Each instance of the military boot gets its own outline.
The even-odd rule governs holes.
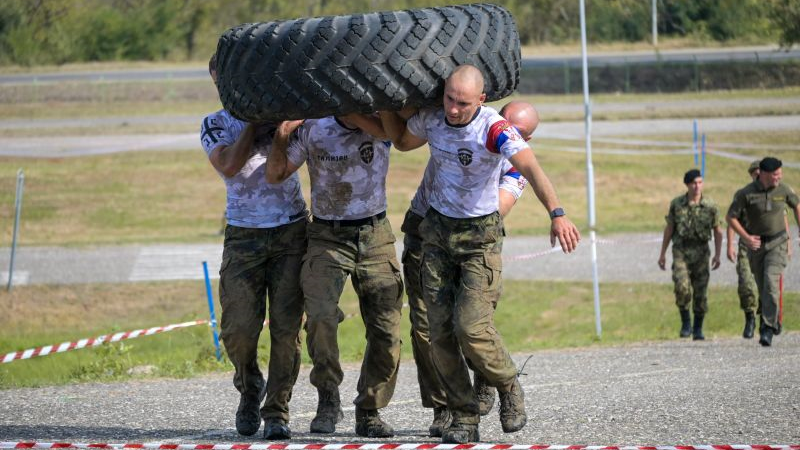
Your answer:
[[[502,428],[505,433],[511,433],[521,430],[527,422],[527,418],[525,410],[524,397],[524,393],[517,378],[515,378],[514,383],[508,392],[499,392],[500,402],[500,419]]]
[[[434,418],[429,428],[429,437],[441,437],[444,431],[450,423],[452,419],[452,417],[447,407],[444,406],[440,407],[434,407]]]
[[[681,325],[680,336],[682,338],[688,337],[692,334],[691,323],[691,318],[689,310],[679,310],[680,313],[682,326]]]
[[[485,378],[475,371],[473,390],[478,401],[480,415],[483,416],[487,415],[491,410],[495,401],[495,388],[489,385]]]
[[[291,438],[291,432],[286,421],[280,418],[273,417],[264,420],[264,432],[263,437],[267,440],[283,440]]]
[[[357,435],[369,438],[383,438],[392,437],[394,434],[392,427],[385,423],[380,417],[377,409],[362,409],[356,406],[356,421],[355,430]]]
[[[703,340],[705,339],[702,328],[703,327],[704,315],[700,314],[695,314],[693,327],[692,332],[692,336],[693,340]]]
[[[318,390],[318,404],[316,416],[311,420],[310,429],[310,433],[318,433],[329,434],[334,432],[336,423],[343,419],[343,413],[341,406],[340,398],[338,389],[333,391],[328,391]]]
[[[266,395],[266,383],[263,379],[257,394],[241,394],[236,414],[236,419],[235,423],[237,432],[244,436],[250,436],[254,434],[258,431],[261,422],[260,413],[260,405]]]
[[[442,437],[442,443],[465,444],[472,442],[478,442],[480,439],[479,435],[478,424],[472,424],[462,423],[455,419],[444,431]]]
[[[745,312],[745,324],[742,336],[747,339],[751,339],[754,335],[755,323],[755,314],[751,311]]]

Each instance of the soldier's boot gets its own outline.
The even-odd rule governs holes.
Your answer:
[[[691,325],[691,318],[689,310],[679,310],[681,318],[681,324],[680,337],[685,338],[690,336],[692,332]]]
[[[386,438],[394,436],[394,432],[391,426],[384,422],[380,417],[377,409],[362,409],[356,406],[356,419],[355,430],[357,435],[369,438]]]
[[[479,435],[478,424],[469,424],[460,422],[455,417],[453,421],[444,431],[442,437],[442,443],[465,444],[472,442],[478,442],[480,439]]]
[[[762,317],[760,321],[759,333],[760,335],[759,343],[764,347],[768,347],[771,346],[773,335],[773,329],[765,324]]]
[[[755,325],[755,314],[751,311],[746,311],[745,314],[745,324],[742,336],[747,339],[751,339],[754,335]]]
[[[702,328],[703,327],[704,315],[700,314],[695,314],[693,327],[692,332],[692,336],[693,340],[703,340],[705,339]]]
[[[291,432],[286,421],[280,418],[272,417],[264,420],[264,431],[263,438],[267,440],[280,440],[291,439]]]
[[[505,433],[511,433],[521,430],[527,422],[527,418],[525,410],[524,397],[524,393],[518,380],[516,377],[514,383],[508,392],[499,392],[500,402],[500,420],[502,428]]]
[[[434,418],[429,428],[429,437],[442,437],[444,431],[450,423],[452,419],[452,417],[447,407],[444,406],[440,407],[434,407]]]
[[[244,436],[251,436],[257,432],[261,424],[260,409],[260,405],[266,395],[266,383],[262,378],[262,383],[258,394],[241,394],[239,403],[237,408],[235,424],[237,432]]]
[[[344,416],[341,407],[339,392],[338,389],[333,391],[328,391],[318,390],[318,405],[316,415],[312,420],[310,426],[310,433],[316,433],[329,434],[335,432],[335,426]]]
[[[473,390],[478,401],[479,411],[480,415],[483,416],[487,415],[491,410],[495,402],[495,388],[488,384],[487,380],[476,371],[474,375],[474,381]]]

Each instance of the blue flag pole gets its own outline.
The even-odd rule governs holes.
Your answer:
[[[706,136],[704,132],[702,135],[702,147],[701,154],[702,158],[701,169],[701,177],[702,175],[704,179],[705,178],[706,156]]]
[[[204,273],[206,290],[210,315],[210,323],[212,327],[213,339],[215,347],[217,360],[221,362],[221,356],[219,340],[217,329],[217,323],[216,319],[210,280],[206,261],[202,262]]]
[[[698,165],[698,136],[697,121],[695,118],[693,121],[693,146],[694,164],[696,168]]]

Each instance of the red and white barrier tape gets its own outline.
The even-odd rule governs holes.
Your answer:
[[[53,443],[35,442],[0,442],[0,449],[58,449],[71,448],[94,449],[140,449],[163,450],[800,450],[800,445],[693,445],[671,446],[600,446],[578,445],[528,445],[506,444],[454,444],[412,443],[402,444],[398,443],[370,444],[349,443],[337,444],[184,444],[162,443],[132,443],[120,444],[98,443],[93,444],[57,442]]]
[[[83,339],[73,342],[65,342],[58,345],[50,345],[6,354],[0,363],[8,363],[17,360],[25,359],[89,347],[98,346],[107,342],[114,342],[171,331],[176,329],[189,327],[208,323],[208,320],[196,320],[193,321],[152,328],[99,336],[95,338]]]

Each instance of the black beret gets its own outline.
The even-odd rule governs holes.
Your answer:
[[[782,167],[782,161],[776,158],[772,157],[764,157],[759,164],[759,169],[763,172],[773,172]]]
[[[688,184],[695,180],[697,178],[702,176],[700,171],[696,169],[691,169],[685,173],[684,178],[683,177],[684,184]]]

